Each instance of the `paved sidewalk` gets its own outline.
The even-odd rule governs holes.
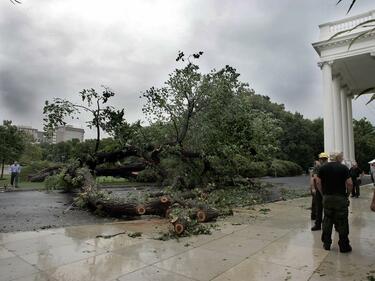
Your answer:
[[[238,209],[234,216],[218,223],[221,228],[210,235],[203,235],[177,240],[161,241],[150,239],[169,226],[163,220],[141,221],[70,227],[33,232],[0,233],[0,280],[23,280],[52,280],[76,281],[93,280],[143,281],[154,280],[165,281],[174,280],[178,281],[209,280],[217,281],[230,280],[237,281],[246,280],[295,280],[299,281],[334,280],[375,280],[375,259],[375,214],[369,210],[371,189],[363,187],[361,198],[351,200],[350,222],[351,228],[350,237],[354,252],[347,254],[339,254],[336,234],[331,252],[323,250],[319,232],[310,232],[309,210],[310,198],[305,198],[262,205],[250,210]],[[132,238],[125,234],[106,239],[95,236],[125,232],[141,231],[145,234],[138,238]]]

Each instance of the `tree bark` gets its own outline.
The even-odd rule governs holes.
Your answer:
[[[30,182],[42,182],[44,181],[46,177],[59,173],[62,167],[61,165],[56,165],[42,170],[40,171],[36,174],[32,175],[28,175],[28,178]]]
[[[149,202],[145,204],[146,208],[146,214],[148,215],[152,215],[165,216],[165,214],[168,208],[170,207],[171,203],[170,201],[161,201],[165,199],[161,197],[161,198],[155,200],[149,201]]]
[[[96,208],[97,209],[105,211],[108,214],[114,216],[138,216],[143,215],[146,213],[146,209],[144,205],[136,202],[123,202],[116,200],[104,200],[98,199],[100,200],[92,201],[91,206]]]
[[[133,163],[125,166],[118,167],[114,168],[97,168],[93,171],[95,172],[96,176],[112,176],[117,177],[115,176],[128,178],[131,177],[135,177],[134,172],[138,172],[143,170],[147,167],[145,163]]]
[[[207,206],[206,206],[198,209],[196,215],[198,223],[199,222],[207,222],[215,220],[219,215],[219,212],[216,210]]]

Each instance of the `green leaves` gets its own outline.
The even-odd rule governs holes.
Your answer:
[[[0,127],[0,161],[5,160],[5,162],[11,162],[19,159],[21,155],[24,150],[27,138],[23,132],[19,131],[17,127],[13,125],[11,121],[5,120]]]
[[[374,158],[375,152],[375,129],[373,125],[365,118],[361,118],[363,119],[353,121],[353,122],[355,149],[356,160],[362,170],[367,171],[369,170],[368,162]]]
[[[104,106],[115,93],[108,87],[102,86],[103,90],[101,94],[94,89],[83,89],[79,94],[83,103],[81,104],[76,104],[64,99],[57,98],[53,99],[53,102],[46,101],[43,111],[44,116],[44,130],[50,135],[54,132],[57,127],[63,125],[67,125],[66,118],[78,118],[77,115],[83,111],[89,114],[90,118],[86,123],[89,128],[95,128],[97,131],[97,137],[95,149],[96,153],[99,148],[100,136],[100,130],[106,131],[124,143],[127,142],[119,138],[123,138],[130,133],[124,133],[124,128],[129,127],[124,118],[124,109],[118,110],[111,106]]]
[[[375,98],[375,87],[372,87],[368,88],[362,91],[358,94],[356,95],[355,99],[357,99],[361,96],[365,94],[373,93],[371,94],[373,94],[370,99],[366,104],[366,105],[373,101]]]
[[[351,3],[349,8],[347,12],[348,14],[350,12],[354,5],[357,1],[358,0],[352,0],[352,3]],[[338,0],[337,4],[341,3],[343,0]]]

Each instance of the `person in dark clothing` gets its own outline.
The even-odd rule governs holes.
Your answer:
[[[311,220],[316,220],[316,204],[315,200],[316,188],[316,184],[315,177],[317,174],[318,169],[320,165],[320,162],[315,160],[313,170],[311,171],[310,180],[310,192],[312,197],[311,208]]]
[[[324,213],[322,239],[324,249],[329,250],[332,243],[332,232],[333,224],[339,235],[339,241],[338,241],[340,252],[348,252],[352,251],[348,237],[349,233],[348,212],[349,201],[348,197],[352,190],[353,186],[349,171],[349,170],[346,166],[341,164],[343,158],[342,153],[338,154],[334,154],[331,159],[333,161],[326,164],[319,169],[317,180],[317,186],[323,195],[323,203]]]
[[[352,197],[354,197],[358,198],[360,195],[360,188],[361,180],[360,178],[363,172],[362,171],[358,166],[356,162],[355,161],[349,171],[353,184]]]
[[[319,154],[319,161],[320,165],[316,165],[314,168],[313,172],[311,188],[311,192],[313,196],[312,211],[312,219],[315,219],[315,223],[313,227],[311,229],[312,231],[316,231],[321,230],[322,221],[323,215],[323,198],[321,192],[318,190],[316,185],[318,172],[321,167],[328,162],[328,154],[324,152],[323,152]]]

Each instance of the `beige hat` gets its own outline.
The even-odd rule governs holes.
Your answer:
[[[341,152],[333,152],[331,153],[330,154],[330,160],[333,161],[343,160],[343,153]]]

